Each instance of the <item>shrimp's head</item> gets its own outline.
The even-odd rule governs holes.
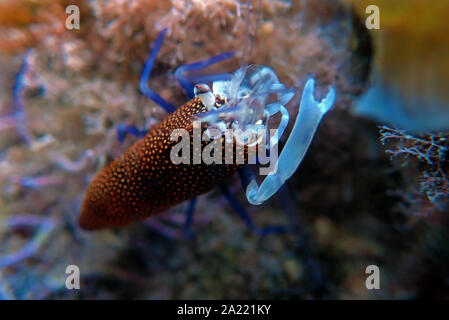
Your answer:
[[[206,84],[200,84],[195,86],[195,95],[201,99],[208,110],[205,114],[201,116],[201,120],[209,125],[217,128],[221,130],[227,129],[240,130],[244,132],[250,131],[255,132],[267,129],[270,116],[278,112],[285,113],[283,106],[290,101],[294,94],[294,89],[288,88],[280,82],[275,72],[271,68],[260,65],[250,65],[239,69],[233,74],[231,80],[225,81],[213,81],[212,91]],[[288,113],[287,117],[283,117],[279,129],[283,131],[288,123]]]

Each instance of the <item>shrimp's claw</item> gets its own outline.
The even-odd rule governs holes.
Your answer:
[[[300,110],[297,116],[294,126],[274,168],[262,182],[259,188],[257,181],[253,178],[248,185],[246,191],[246,195],[249,202],[254,205],[259,205],[272,197],[293,174],[297,169],[302,161],[310,145],[314,135],[324,114],[326,114],[334,104],[336,97],[335,89],[331,86],[328,93],[324,99],[318,101],[314,98],[315,80],[310,78],[306,84],[302,96]]]
[[[336,94],[335,89],[330,85],[329,90],[325,98],[324,97],[321,101],[317,101],[314,96],[315,88],[315,79],[311,78],[306,82],[303,93],[302,97],[301,106],[305,104],[309,104],[314,105],[320,110],[323,115],[328,112],[334,103],[336,98]]]

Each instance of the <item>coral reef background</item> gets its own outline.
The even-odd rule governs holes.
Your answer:
[[[448,266],[449,261],[447,203],[449,189],[447,151],[449,134],[445,132],[411,133],[364,118],[351,111],[351,106],[371,85],[373,68],[386,75],[393,65],[403,68],[386,78],[388,84],[421,73],[407,64],[402,64],[398,49],[389,48],[386,66],[380,63],[379,35],[365,30],[362,5],[351,6],[348,1],[304,0],[283,1],[189,0],[93,0],[65,1],[1,0],[0,8],[0,298],[20,299],[133,298],[145,299],[202,298],[448,298]],[[159,216],[129,227],[93,233],[81,231],[76,222],[85,190],[96,173],[138,139],[129,135],[123,143],[117,140],[117,125],[124,124],[147,130],[167,116],[163,110],[139,92],[139,79],[145,61],[158,34],[166,27],[168,32],[150,82],[150,86],[175,105],[182,105],[188,98],[172,73],[180,65],[208,58],[235,49],[237,57],[207,70],[208,73],[234,71],[243,61],[271,66],[287,85],[301,89],[309,76],[316,76],[321,95],[330,83],[338,89],[337,104],[324,120],[304,162],[281,194],[259,208],[247,204],[237,177],[229,181],[230,188],[258,225],[287,224],[292,228],[290,233],[260,237],[246,228],[218,190],[199,198],[193,228],[197,236],[186,240],[181,237],[187,202]],[[433,28],[425,21],[426,30],[399,30],[413,39],[431,39],[424,44],[444,43],[443,26]],[[372,263],[381,268],[381,290],[368,291],[365,287],[365,267]],[[81,290],[67,290],[65,286],[65,267],[70,264],[79,265],[81,273]],[[81,19],[80,30],[67,30],[65,8],[70,4],[79,5]],[[441,63],[432,56],[428,65],[420,65],[425,71]],[[293,103],[288,106],[292,120],[296,115],[298,105]],[[437,79],[447,76],[442,64]]]

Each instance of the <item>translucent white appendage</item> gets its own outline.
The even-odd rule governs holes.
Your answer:
[[[300,109],[295,124],[285,145],[278,159],[277,171],[269,174],[263,181],[260,188],[254,178],[247,187],[246,192],[247,198],[250,203],[254,205],[260,205],[274,195],[280,188],[294,173],[303,159],[309,147],[318,126],[323,116],[333,105],[335,101],[336,95],[334,88],[330,87],[328,94],[323,100],[319,101],[315,100],[314,95],[315,79],[309,79],[306,84],[303,92]]]
[[[284,105],[288,103],[294,95],[294,89],[286,87],[278,78],[273,69],[260,65],[251,65],[238,69],[229,81],[214,81],[212,90],[205,84],[197,84],[194,91],[195,96],[201,99],[209,111],[201,115],[201,120],[213,128],[233,129],[237,136],[247,137],[237,141],[248,146],[258,144],[261,131],[268,132],[270,118],[280,112],[281,120],[279,124],[277,137],[270,138],[270,145],[277,145],[278,139],[287,127],[289,120],[289,114]]]

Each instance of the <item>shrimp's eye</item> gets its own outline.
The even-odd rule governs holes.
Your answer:
[[[194,87],[194,95],[197,96],[197,95],[206,93],[211,92],[211,91],[210,87],[206,84],[196,84]]]
[[[216,99],[210,88],[207,84],[196,84],[194,88],[194,93],[195,97],[197,97],[201,99],[201,100],[208,110],[211,110],[215,108],[215,101]]]

